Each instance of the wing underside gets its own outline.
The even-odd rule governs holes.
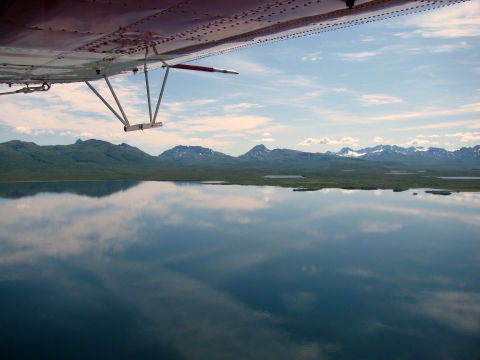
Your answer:
[[[281,1],[253,0],[111,0],[6,0],[0,7],[0,84],[62,83],[97,80],[104,75],[119,76],[131,74],[133,69],[143,70],[145,59],[149,70],[162,65],[162,61],[172,65],[244,48],[366,23],[383,19],[450,5],[461,1],[449,0],[356,0],[353,9],[349,9],[344,0],[285,0]]]

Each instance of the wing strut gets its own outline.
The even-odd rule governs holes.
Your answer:
[[[124,131],[126,132],[138,130],[142,130],[159,127],[163,126],[162,122],[156,122],[157,117],[161,102],[164,92],[170,69],[170,68],[186,70],[213,72],[218,72],[230,74],[238,74],[238,72],[231,70],[216,69],[216,68],[182,64],[170,65],[161,59],[160,60],[164,65],[161,67],[166,68],[166,71],[153,116],[152,117],[152,112],[147,63],[148,50],[145,55],[144,66],[144,71],[149,113],[150,122],[141,124],[131,125],[111,84],[106,74],[103,75],[106,82],[121,114],[118,113],[86,79],[85,82],[92,91],[108,108],[118,119],[124,126]],[[134,73],[139,70],[134,67]]]

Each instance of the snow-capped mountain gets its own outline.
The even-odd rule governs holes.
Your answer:
[[[174,148],[165,151],[158,156],[159,159],[184,164],[209,163],[231,161],[234,157],[227,155],[223,153],[212,150],[212,149],[199,146],[175,146]]]
[[[268,149],[262,144],[255,146],[245,154],[239,156],[240,159],[251,160],[253,160],[259,158],[264,157],[269,154],[271,150]]]
[[[400,147],[396,145],[378,145],[378,146],[356,150],[354,150],[348,147],[343,148],[338,152],[333,152],[327,151],[326,154],[350,157],[360,157],[364,156],[368,154],[386,152],[384,151],[389,151],[405,155],[409,155],[417,151],[423,151],[428,150],[422,147],[413,147],[406,148]]]
[[[448,150],[440,148],[409,147],[405,148],[394,145],[379,145],[374,147],[356,150],[347,147],[342,149],[338,152],[325,152],[329,155],[335,155],[345,157],[353,157],[367,160],[386,161],[394,161],[420,164],[421,163],[427,163],[436,164],[448,162],[454,162],[460,164],[470,163],[474,165],[480,164],[480,145],[470,148],[465,147],[454,150]]]

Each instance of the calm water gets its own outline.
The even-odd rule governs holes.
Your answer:
[[[0,359],[424,359],[480,359],[480,193],[463,193],[446,196],[430,194],[418,189],[403,192],[334,190],[302,192],[270,187],[207,185],[183,183],[84,182],[72,183],[0,185]]]

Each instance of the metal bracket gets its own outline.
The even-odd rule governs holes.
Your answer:
[[[24,88],[14,91],[0,93],[0,95],[6,95],[11,94],[22,93],[27,94],[40,91],[49,91],[51,87],[51,85],[46,82],[44,82],[41,86],[29,87],[28,83],[27,86]],[[11,88],[11,83],[10,86]]]

